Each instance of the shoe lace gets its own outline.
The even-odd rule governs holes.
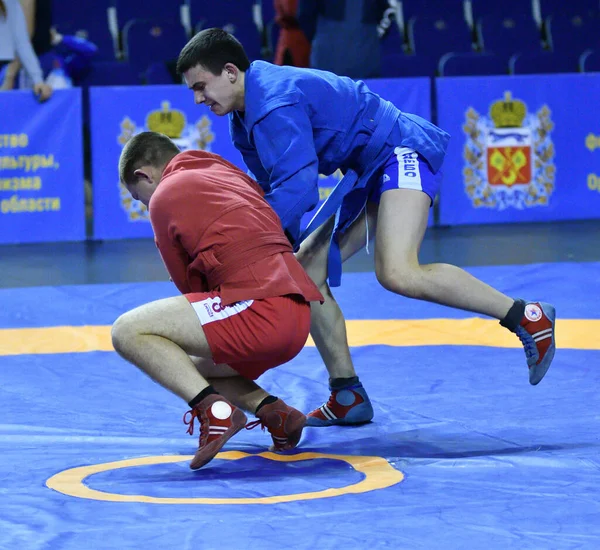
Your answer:
[[[187,433],[192,436],[194,432],[194,423],[195,419],[200,417],[199,412],[195,409],[191,409],[186,412],[183,417],[183,422],[188,426]],[[202,419],[199,419],[200,424]],[[188,420],[188,415],[190,416]]]
[[[526,356],[528,358],[535,358],[537,354],[537,346],[532,336],[522,327],[518,327],[516,333],[524,347]]]
[[[336,397],[339,390],[332,390],[326,405],[331,411],[331,409],[335,410],[337,406],[337,402]]]
[[[273,439],[274,449],[284,448],[281,446],[284,444],[282,440],[284,438],[288,438],[286,433],[281,434],[278,430],[274,430],[267,425],[263,420],[259,419],[248,423],[245,427],[247,430],[251,430],[255,428],[260,425],[263,432],[266,428]]]
[[[255,428],[260,425],[261,425],[261,429],[264,431],[266,427],[265,423],[260,419],[257,419],[257,420],[247,423],[245,427],[246,430],[251,430]]]

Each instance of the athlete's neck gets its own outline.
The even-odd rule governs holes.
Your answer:
[[[245,112],[245,72],[239,71],[235,84],[236,88],[236,98],[234,106],[235,110],[241,113]]]

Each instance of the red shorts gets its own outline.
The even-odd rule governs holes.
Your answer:
[[[193,293],[185,295],[196,312],[201,323],[216,364],[227,364],[246,378],[254,380],[266,371],[291,360],[301,351],[307,340],[310,328],[310,304],[300,296],[291,295],[238,302],[225,307],[221,306],[221,299],[218,290],[206,293]]]

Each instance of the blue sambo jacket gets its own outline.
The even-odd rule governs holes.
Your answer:
[[[327,199],[336,202],[334,213],[352,190],[352,204],[345,204],[338,227],[341,231],[362,209],[365,201],[357,200],[357,190],[364,189],[366,194],[371,177],[387,160],[396,146],[410,147],[425,157],[434,172],[440,170],[450,135],[421,117],[403,112],[368,89],[365,83],[323,71],[274,65],[263,61],[254,61],[245,74],[245,112],[234,111],[230,116],[230,132],[233,143],[241,153],[247,166],[266,193],[265,197],[280,217],[283,226],[294,241],[300,238],[300,218],[319,202],[318,173],[330,175],[340,168],[344,174],[355,173],[355,179],[346,182],[345,190]]]

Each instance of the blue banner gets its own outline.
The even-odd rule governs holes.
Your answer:
[[[568,220],[600,217],[600,170],[598,163],[600,152],[600,111],[594,107],[600,94],[600,75],[557,74],[547,75],[442,78],[437,80],[438,124],[452,135],[447,158],[443,167],[444,181],[440,196],[440,225]]]
[[[85,229],[81,89],[56,90],[50,100],[42,104],[37,101],[31,91],[14,91],[0,93],[1,128],[0,133],[0,243],[20,243],[85,240]]]
[[[125,188],[119,183],[118,160],[123,147],[130,137],[143,131],[157,131],[170,136],[182,150],[193,149],[203,149],[219,154],[246,171],[240,154],[230,142],[227,117],[218,117],[202,106],[194,105],[192,92],[184,86],[167,85],[161,86],[126,87],[91,87],[90,94],[92,165],[94,198],[94,239],[111,239],[151,237],[152,232],[147,211],[141,203],[133,200]]]
[[[431,121],[431,107],[430,78],[379,79],[368,79],[364,81],[371,90],[392,103],[401,110],[418,115]],[[306,226],[312,217],[342,177],[340,170],[330,176],[320,176],[319,187],[320,201],[315,209],[303,216],[302,227]],[[433,225],[433,209],[430,210],[429,225]]]

